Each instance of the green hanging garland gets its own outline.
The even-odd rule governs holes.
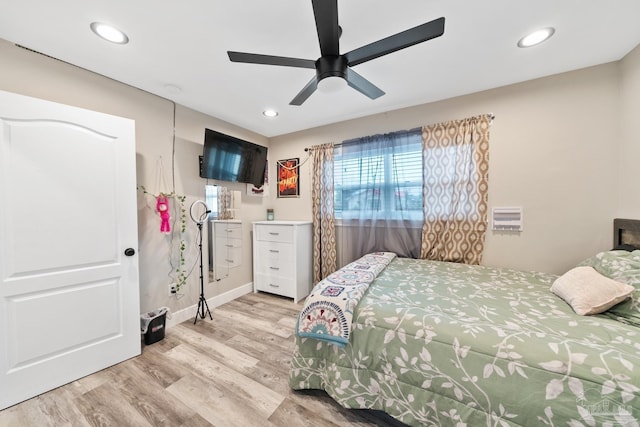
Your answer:
[[[186,196],[176,195],[175,192],[167,193],[161,193],[157,196],[147,191],[145,187],[141,185],[137,186],[137,190],[142,192],[147,195],[153,196],[155,198],[160,196],[175,197],[179,202],[180,239],[179,248],[179,265],[174,269],[170,260],[171,272],[169,275],[173,279],[175,275],[175,284],[176,292],[179,292],[183,285],[185,285],[188,277],[189,276],[185,267],[186,261],[185,257],[186,243],[184,236],[186,232],[186,209],[184,204],[186,200]]]

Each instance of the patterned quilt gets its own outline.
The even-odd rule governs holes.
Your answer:
[[[331,274],[316,285],[305,301],[305,305],[298,318],[296,326],[296,335],[300,337],[309,337],[328,342],[342,347],[349,342],[353,317],[353,311],[372,282],[397,255],[393,252],[375,252],[366,255]]]
[[[601,315],[579,316],[562,300],[549,291],[556,276],[544,274],[440,262],[397,258],[387,266],[370,286],[353,313],[352,331],[347,345],[342,348],[317,339],[297,337],[290,372],[290,386],[294,389],[322,389],[343,406],[350,408],[367,408],[383,410],[404,423],[415,426],[594,426],[607,425],[638,426],[640,417],[640,328]]]

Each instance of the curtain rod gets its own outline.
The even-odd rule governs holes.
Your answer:
[[[487,114],[487,115],[490,121],[490,125],[492,124],[495,118],[495,114],[491,113]],[[310,148],[309,147],[305,147],[304,150],[304,152],[309,152],[310,150]]]

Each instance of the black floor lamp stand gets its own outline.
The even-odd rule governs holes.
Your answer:
[[[198,306],[194,320],[195,325],[199,317],[205,319],[207,313],[212,321],[213,320],[204,293],[203,257],[202,245],[203,237],[202,228],[205,220],[210,212],[203,201],[196,201],[191,206],[191,217],[197,225],[199,233],[199,245],[198,243],[200,262],[200,292]],[[204,213],[196,219],[194,215],[194,207],[201,203],[204,207]]]

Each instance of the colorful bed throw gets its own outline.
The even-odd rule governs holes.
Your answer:
[[[331,274],[317,284],[305,301],[305,305],[298,318],[296,329],[296,335],[320,340],[343,347],[349,342],[354,309],[372,282],[397,255],[391,252],[375,252],[366,255]]]

